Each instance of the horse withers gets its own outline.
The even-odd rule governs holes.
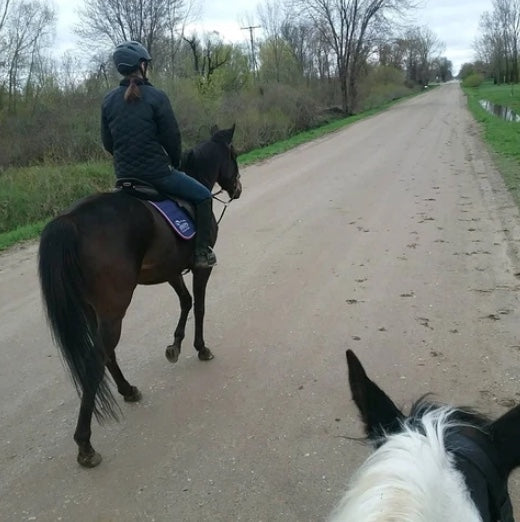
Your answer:
[[[514,522],[512,508],[507,485],[509,475],[520,463],[520,406],[516,406],[497,420],[492,421],[470,409],[444,406],[429,402],[424,398],[415,403],[409,416],[405,416],[379,387],[368,378],[362,365],[350,349],[347,353],[350,386],[354,402],[360,411],[368,439],[377,448],[352,478],[351,486],[331,516],[328,522],[386,522],[391,521],[414,522]]]
[[[163,216],[150,203],[131,196],[122,191],[92,195],[77,202],[69,209],[48,223],[41,235],[39,251],[39,273],[43,299],[53,336],[60,349],[82,399],[74,438],[78,446],[78,462],[84,467],[93,467],[101,463],[101,457],[90,444],[92,413],[100,419],[107,416],[117,417],[117,405],[106,380],[105,371],[106,365],[124,401],[137,402],[142,394],[124,378],[116,360],[115,349],[120,338],[122,322],[137,284],[169,283],[178,295],[181,309],[172,344],[166,348],[166,357],[174,363],[178,358],[190,309],[194,304],[195,327],[194,345],[200,360],[210,360],[214,356],[204,342],[203,327],[205,292],[211,269],[193,268],[194,254],[194,239],[186,240],[175,234]],[[236,153],[232,144],[234,127],[224,130],[214,130],[210,139],[190,150],[183,158],[182,169],[211,190],[217,182],[232,200],[238,198],[242,191]],[[184,282],[183,272],[190,268],[193,274],[193,299]],[[218,226],[213,217],[212,245],[216,242]]]

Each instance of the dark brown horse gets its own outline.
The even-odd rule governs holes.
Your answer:
[[[111,192],[94,195],[81,200],[47,224],[41,236],[39,252],[39,273],[44,303],[52,333],[70,370],[82,401],[74,437],[78,447],[78,462],[84,467],[93,467],[101,463],[101,457],[90,444],[92,413],[100,419],[106,416],[117,417],[117,407],[105,377],[105,364],[125,401],[134,402],[141,399],[140,391],[125,379],[116,360],[115,349],[120,337],[122,320],[138,284],[154,284],[169,282],[179,297],[181,310],[172,345],[167,347],[166,356],[172,363],[178,359],[189,312],[192,306],[192,298],[183,280],[183,271],[191,269],[194,256],[194,240],[182,240],[174,233],[161,215],[148,203],[122,192]],[[216,182],[234,199],[239,197],[242,190],[236,156],[232,143],[234,125],[231,129],[216,131],[211,139],[190,150],[183,162],[183,170],[211,190]],[[195,324],[194,345],[200,360],[211,360],[213,355],[203,340],[203,327],[205,292],[211,269],[192,269]],[[216,240],[217,227],[215,222],[213,244]]]

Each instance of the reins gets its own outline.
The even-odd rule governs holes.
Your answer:
[[[223,209],[219,218],[217,221],[217,224],[220,224],[221,221],[225,213],[225,212],[232,201],[232,200],[231,196],[228,201],[225,201],[217,197],[220,194],[225,191],[221,188],[219,191],[213,194],[212,193],[212,198],[218,201],[224,205]]]

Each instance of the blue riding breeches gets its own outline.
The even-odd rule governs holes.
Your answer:
[[[151,182],[156,189],[166,194],[183,199],[196,205],[205,200],[211,197],[211,192],[202,184],[193,178],[178,170],[171,168],[171,174],[151,181]]]

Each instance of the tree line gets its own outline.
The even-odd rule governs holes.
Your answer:
[[[245,43],[231,43],[216,32],[200,34],[189,29],[196,19],[195,5],[189,0],[85,0],[75,32],[82,39],[78,49],[58,58],[52,52],[57,13],[47,0],[0,0],[0,168],[37,163],[81,161],[103,157],[99,142],[98,108],[104,94],[119,81],[110,59],[112,48],[122,40],[138,40],[148,48],[153,57],[151,81],[169,94],[181,127],[186,147],[207,136],[211,125],[237,122],[237,145],[241,151],[264,145],[339,116],[350,115],[402,96],[433,81],[446,81],[452,78],[452,63],[442,55],[443,45],[432,31],[424,27],[405,25],[407,16],[418,7],[413,0],[287,0],[283,3],[267,0],[260,3],[254,16],[259,27]]]
[[[475,41],[474,47],[476,56],[476,61],[463,64],[460,73],[462,79],[470,78],[472,86],[487,78],[492,79],[495,84],[518,83],[520,79],[519,62],[520,16],[520,0],[492,0],[491,10],[484,12],[481,16],[479,27],[479,34]]]

